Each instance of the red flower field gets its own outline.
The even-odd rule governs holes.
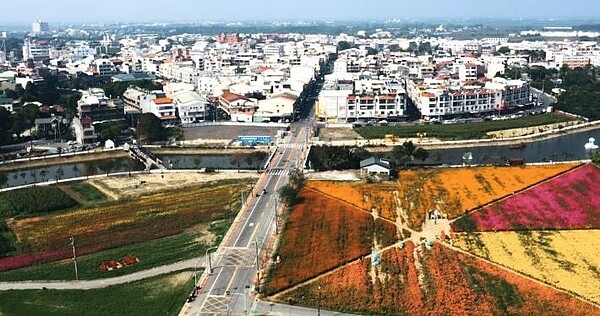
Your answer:
[[[535,229],[585,229],[600,228],[600,197],[595,190],[596,185],[600,180],[600,170],[594,165],[590,164],[569,172],[549,181],[545,182],[519,194],[483,208],[458,220],[453,226],[454,231],[489,231]]]
[[[304,188],[300,194],[300,202],[291,212],[283,234],[279,251],[282,261],[271,269],[269,279],[267,292],[273,293],[297,284],[314,276],[371,253],[374,245],[387,246],[397,241],[395,225],[378,219],[374,221],[373,216],[369,213],[313,190]]]
[[[305,305],[315,308],[319,306],[324,309],[365,314],[396,315],[566,315],[600,315],[600,309],[565,293],[491,265],[485,262],[437,244],[431,250],[415,253],[413,244],[408,243],[404,249],[394,248],[382,253],[381,267],[373,268],[369,259],[358,261],[333,273],[290,292],[282,294],[278,299],[285,302]]]

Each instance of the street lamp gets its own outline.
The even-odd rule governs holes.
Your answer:
[[[209,251],[212,250],[218,249],[218,246],[213,247],[209,248],[208,248],[205,253],[205,257],[207,257],[208,263],[208,273],[209,275],[213,273],[212,263]]]
[[[260,291],[260,265],[259,256],[258,239],[255,239],[256,260],[256,264],[257,274],[255,289],[258,294]]]
[[[316,315],[320,316],[321,302],[321,287],[319,284],[318,289],[318,310],[317,308],[318,314]]]
[[[247,295],[244,291],[244,293],[231,293],[228,295],[238,296],[242,296],[244,300],[244,315],[247,315],[248,310],[247,299]],[[229,304],[227,304],[227,311],[229,311]]]
[[[75,237],[70,237],[70,245],[72,246],[73,260],[74,264],[74,268],[76,280],[79,280],[79,278],[77,264],[76,250],[75,243]]]

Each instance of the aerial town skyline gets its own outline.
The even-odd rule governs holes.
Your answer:
[[[212,1],[200,4],[185,0],[169,6],[160,1],[152,0],[143,2],[106,0],[94,4],[95,10],[75,10],[81,3],[71,0],[61,0],[53,1],[51,7],[46,1],[34,0],[26,3],[8,2],[1,5],[6,12],[20,12],[3,18],[3,23],[20,23],[38,19],[42,19],[54,22],[144,21],[159,21],[254,20],[376,20],[418,18],[505,18],[509,19],[530,18],[558,19],[575,18],[596,19],[600,3],[588,0],[572,0],[567,7],[562,1],[526,1],[509,0],[500,3],[496,1],[483,3],[473,0],[464,0],[449,2],[441,0],[435,0],[424,3],[408,3],[393,1],[379,1],[375,3],[355,0],[326,2],[311,0],[283,4],[273,0],[265,0],[248,2],[237,0],[222,2]]]

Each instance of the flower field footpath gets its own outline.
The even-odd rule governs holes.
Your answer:
[[[471,210],[523,189],[580,165],[581,164],[556,164],[554,165],[507,167],[492,166],[461,168],[443,168],[408,170],[399,172],[400,199],[402,211],[408,218],[408,223],[411,228],[419,230],[428,211],[438,209],[450,219],[456,218]]]
[[[489,205],[478,211],[458,220],[453,226],[454,231],[492,231],[538,229],[600,229],[600,196],[595,188],[600,179],[600,170],[593,163],[566,173],[502,201]]]
[[[305,186],[353,205],[369,212],[374,212],[378,216],[395,222],[399,219],[413,229],[420,230],[425,219],[427,212],[438,209],[450,219],[456,218],[471,210],[501,198],[576,167],[581,164],[557,164],[553,165],[508,167],[493,166],[462,168],[442,168],[407,170],[400,171],[398,183],[376,183],[325,181],[308,181]]]
[[[80,255],[97,252],[103,249],[118,247],[135,243],[179,234],[194,225],[231,217],[232,212],[236,212],[239,204],[239,191],[253,183],[253,179],[217,181],[196,186],[101,204],[96,206],[38,217],[9,221],[9,226],[16,237],[21,251],[19,255],[0,259],[0,271],[22,267],[44,261],[50,261],[71,257],[71,251],[68,242],[70,237],[74,236],[77,242],[77,250]]]
[[[476,255],[514,270],[525,274],[549,284],[576,294],[600,305],[600,245],[595,241],[600,239],[600,230],[564,230],[562,231],[532,231],[502,232],[488,232],[468,234],[459,234],[452,244],[458,247]]]
[[[300,201],[290,213],[284,229],[277,254],[282,258],[281,262],[273,265],[268,278],[266,292],[272,294],[295,285],[310,278],[371,253],[375,249],[391,245],[397,241],[397,232],[394,224],[373,217],[367,212],[308,188],[304,188],[300,193]]]
[[[572,296],[514,274],[478,259],[450,249],[437,243],[430,249],[416,249],[409,241],[404,248],[394,247],[382,253],[381,265],[374,268],[369,259],[361,260],[344,267],[327,276],[315,280],[284,294],[276,299],[284,302],[350,313],[386,315],[542,315],[600,315],[600,309],[593,305],[580,300]],[[376,273],[376,278],[369,277]]]

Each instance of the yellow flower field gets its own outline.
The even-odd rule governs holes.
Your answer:
[[[507,232],[492,232],[469,234],[459,234],[454,242],[455,246],[514,270],[526,274],[556,287],[573,292],[596,303],[600,303],[600,245],[596,242],[600,237],[600,230],[575,230],[571,231],[529,231]]]

